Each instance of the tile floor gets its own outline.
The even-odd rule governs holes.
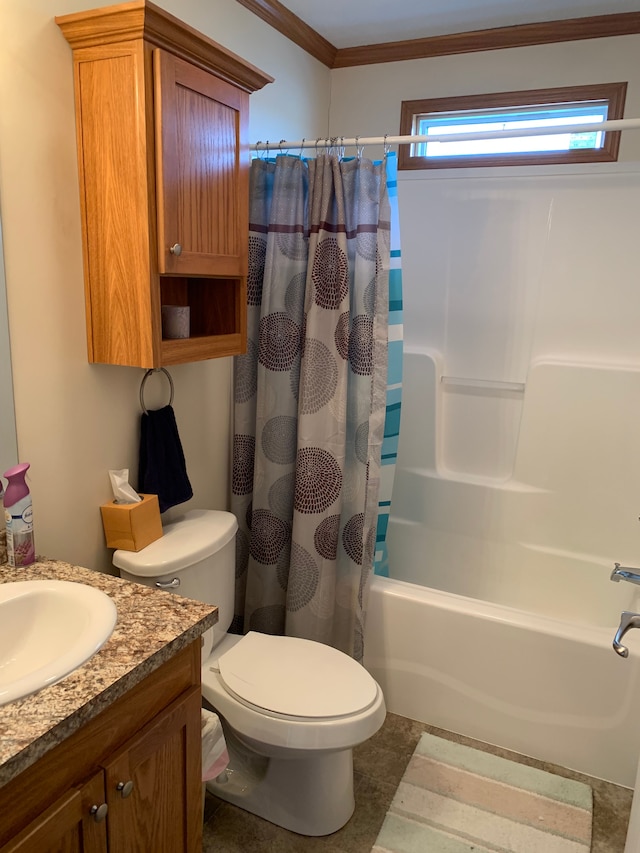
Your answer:
[[[208,794],[206,798],[203,853],[320,853],[370,853],[392,798],[422,732],[426,731],[539,768],[591,784],[594,794],[593,838],[592,853],[623,853],[632,795],[630,790],[503,750],[389,713],[381,730],[369,741],[354,750],[355,813],[345,827],[332,835],[319,838],[309,838],[289,832]]]

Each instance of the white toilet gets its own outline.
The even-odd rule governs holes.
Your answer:
[[[236,519],[230,512],[195,510],[164,526],[164,536],[138,552],[116,550],[112,560],[123,578],[163,589],[219,606],[219,622],[204,635],[202,677],[203,704],[217,712],[222,720],[231,761],[228,769],[206,785],[213,794],[290,830],[308,836],[326,835],[342,828],[354,811],[352,748],[371,737],[383,723],[386,711],[381,689],[365,669],[347,655],[331,647],[314,641],[249,632],[245,637],[226,633],[233,616],[235,576],[235,547]]]

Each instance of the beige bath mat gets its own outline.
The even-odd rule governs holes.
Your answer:
[[[515,853],[589,853],[591,845],[592,791],[589,786],[424,733],[405,772],[371,853]]]

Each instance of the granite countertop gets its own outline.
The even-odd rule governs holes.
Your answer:
[[[194,640],[217,621],[217,608],[99,572],[54,560],[41,560],[27,567],[18,569],[0,565],[0,583],[48,579],[81,582],[100,589],[114,599],[118,615],[113,633],[101,649],[84,664],[57,683],[16,701],[0,706],[0,787],[15,777]]]

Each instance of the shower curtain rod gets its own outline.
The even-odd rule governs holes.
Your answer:
[[[622,119],[583,124],[563,125],[511,130],[443,134],[365,137],[319,137],[315,139],[303,139],[299,141],[287,141],[283,139],[278,142],[258,141],[248,147],[253,151],[286,151],[290,149],[349,147],[354,146],[358,148],[369,145],[395,145],[430,142],[449,142],[505,138],[526,136],[599,131],[616,131],[640,129],[640,118],[635,119]]]

